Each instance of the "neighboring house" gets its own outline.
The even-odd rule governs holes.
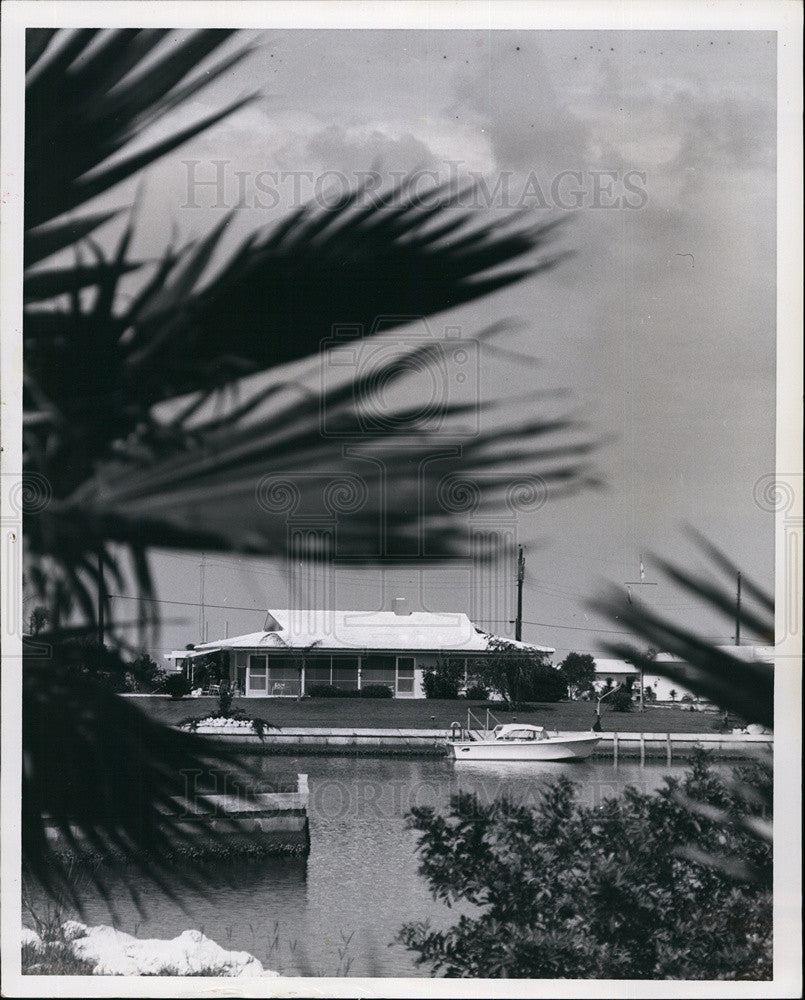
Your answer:
[[[184,670],[191,679],[195,659],[219,651],[228,655],[230,681],[242,695],[258,697],[289,697],[306,693],[313,685],[328,684],[337,688],[357,690],[376,683],[388,686],[396,698],[424,698],[423,673],[441,657],[456,658],[464,662],[493,654],[495,637],[477,628],[464,613],[408,612],[405,600],[397,597],[392,611],[298,610],[269,610],[264,631],[197,645],[194,650],[175,651],[167,656],[174,670]],[[506,640],[517,648],[552,654],[553,648]]]
[[[634,677],[634,692],[639,690],[639,672],[636,667],[618,659],[596,658],[596,676],[594,685],[600,693],[609,677],[615,685],[621,683],[629,676]],[[694,697],[681,683],[647,671],[644,675],[644,688],[652,688],[658,701],[679,701],[685,696]],[[766,662],[773,662],[773,647],[747,645],[743,646],[724,646],[716,647],[732,656],[751,661]],[[656,658],[658,662],[681,664],[683,662],[667,653],[660,653]]]

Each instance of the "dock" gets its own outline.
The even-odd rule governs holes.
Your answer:
[[[443,756],[450,731],[442,729],[318,728],[284,727],[265,730],[262,737],[248,730],[236,733],[222,732],[219,728],[199,726],[196,731],[199,735],[243,746],[243,750],[281,754],[321,754],[325,755],[352,754]],[[615,764],[621,759],[663,760],[667,763],[688,758],[697,746],[710,751],[714,757],[739,759],[752,756],[760,749],[773,747],[773,734],[762,735],[726,733],[627,733],[601,732],[601,742],[594,753],[595,758],[610,757]]]

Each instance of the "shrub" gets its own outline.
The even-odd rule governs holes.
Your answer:
[[[364,687],[360,690],[360,696],[366,698],[389,698],[393,697],[393,692],[389,686],[382,684],[371,684]]]
[[[437,672],[432,670],[428,670],[423,673],[423,686],[425,693],[427,699],[457,699],[459,686],[458,682]]]
[[[343,698],[358,697],[360,693],[357,689],[342,689],[326,683],[318,683],[310,686],[306,692],[311,698]]]
[[[165,692],[175,699],[181,699],[189,693],[190,689],[189,683],[183,674],[172,674],[166,678],[164,686]]]
[[[631,711],[633,703],[633,679],[627,676],[620,687],[613,693],[609,699],[611,710],[617,712],[626,712]]]
[[[219,715],[223,717],[230,717],[233,698],[233,692],[228,682],[223,682],[220,687],[218,699],[219,705]]]
[[[464,680],[465,662],[462,658],[439,656],[434,666],[426,670],[423,675],[423,687],[427,699],[454,699],[458,698],[459,689]]]
[[[474,681],[466,688],[465,696],[468,700],[485,701],[488,699],[489,693],[488,689],[480,682]]]
[[[490,803],[464,792],[453,797],[447,816],[426,807],[414,808],[408,822],[418,832],[422,866],[434,897],[447,905],[475,903],[473,914],[464,913],[452,927],[437,929],[422,923],[407,923],[398,936],[434,973],[473,978],[686,979],[764,980],[772,976],[772,899],[769,882],[741,883],[736,876],[737,862],[770,880],[773,847],[739,822],[724,824],[724,814],[749,808],[738,785],[708,768],[705,754],[698,754],[682,781],[666,777],[664,787],[649,794],[633,788],[593,806],[577,797],[573,784],[564,777],[544,790],[538,807],[497,799]],[[679,792],[710,807],[709,813],[690,810],[678,796]],[[717,846],[723,867],[700,860]],[[762,792],[761,778],[747,777],[754,791]],[[752,814],[762,816],[762,806],[755,805]]]

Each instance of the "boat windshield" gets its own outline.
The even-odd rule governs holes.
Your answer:
[[[510,725],[498,727],[495,733],[495,738],[499,740],[527,740],[531,741],[536,740],[545,739],[546,735],[543,727],[519,727]]]

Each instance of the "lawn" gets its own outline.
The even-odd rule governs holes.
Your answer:
[[[315,698],[303,699],[234,699],[233,707],[243,709],[247,715],[260,717],[279,727],[446,729],[455,721],[466,725],[468,707],[483,720],[487,703],[461,700],[419,700]],[[606,731],[627,732],[695,733],[716,731],[722,720],[721,714],[685,710],[681,707],[648,707],[642,713],[638,710],[626,713],[613,712],[604,705],[602,709],[602,729]],[[589,702],[563,702],[537,705],[530,709],[510,713],[495,705],[491,710],[503,722],[530,722],[561,730],[588,730],[594,721],[595,705]],[[175,699],[158,697],[134,697],[126,699],[138,705],[149,715],[169,725],[187,717],[204,715],[217,710],[218,702],[215,697]]]

